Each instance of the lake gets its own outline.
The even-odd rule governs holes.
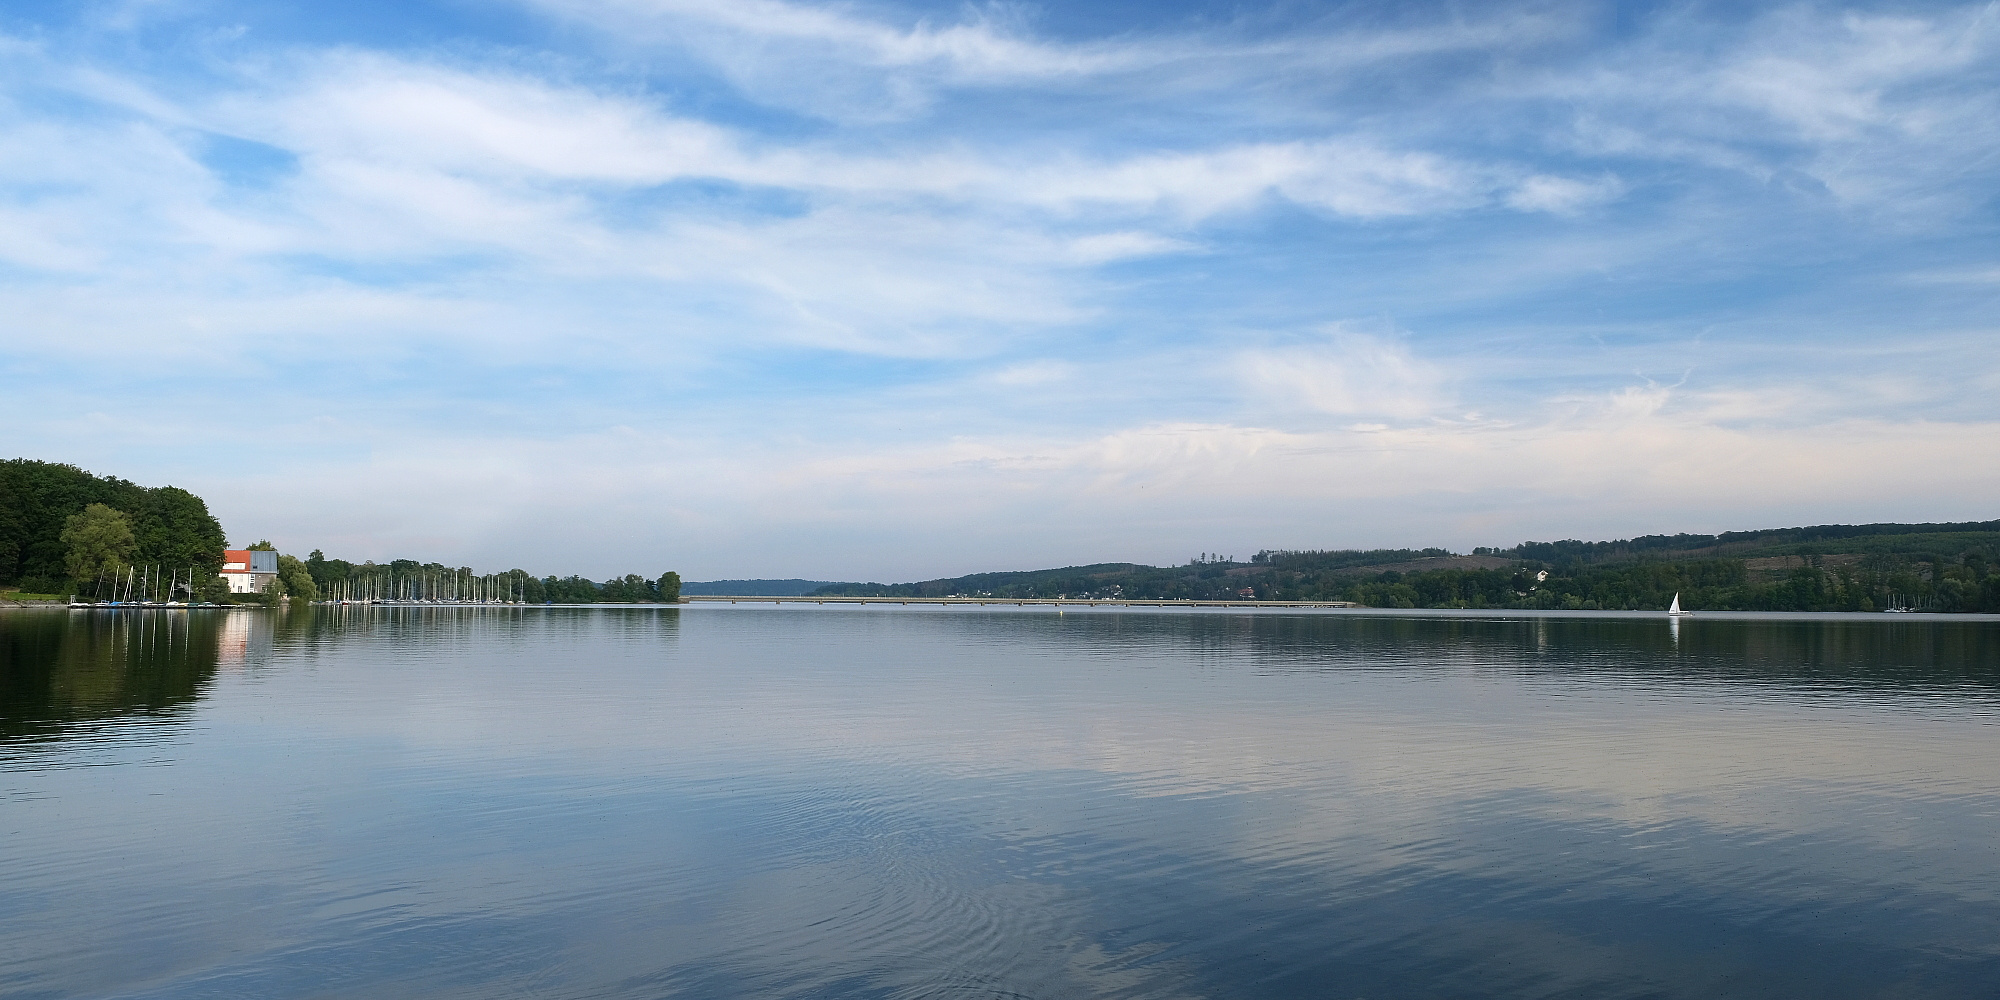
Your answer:
[[[290,612],[0,612],[0,994],[9,997],[1992,997],[2000,992],[2000,623],[1916,615],[1753,618],[1549,617],[725,605],[692,607],[301,609]]]

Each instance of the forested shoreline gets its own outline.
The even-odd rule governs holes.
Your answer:
[[[214,579],[221,566],[226,541],[221,527],[200,497],[174,486],[147,488],[113,476],[96,476],[74,466],[23,459],[0,461],[0,583],[33,593],[62,594],[74,592],[79,580],[87,584],[103,576],[110,566],[155,566],[206,582]],[[78,530],[87,536],[80,547]]]
[[[113,476],[98,476],[72,465],[27,459],[0,460],[0,590],[54,597],[93,595],[127,574],[168,582],[165,589],[151,582],[140,591],[148,597],[223,602],[260,602],[283,598],[316,600],[365,587],[376,596],[474,594],[539,603],[678,602],[680,575],[670,571],[649,579],[632,573],[599,583],[577,575],[536,577],[519,568],[502,574],[476,574],[469,568],[403,559],[381,564],[327,559],[316,549],[307,560],[280,554],[277,576],[267,593],[231,595],[219,576],[227,543],[223,529],[202,498],[176,486],[144,487]],[[251,549],[275,549],[267,540],[244,546]]]
[[[825,596],[1186,599],[1197,600],[1345,601],[1380,608],[1476,608],[1538,610],[1663,609],[1675,594],[1692,610],[2000,612],[2000,520],[1966,523],[1829,525],[1703,535],[1655,535],[1615,541],[1526,542],[1504,549],[1265,550],[1245,561],[1206,555],[1169,568],[1123,563],[980,574],[900,584],[833,584],[810,591]],[[191,599],[231,600],[217,576],[226,546],[222,528],[201,498],[177,486],[147,487],[62,464],[18,459],[0,461],[0,587],[48,596],[83,593],[135,567],[153,567],[157,578],[195,582],[184,590]],[[283,554],[271,592],[233,599],[495,599],[533,603],[678,602],[683,594],[680,574],[670,571],[651,578],[631,573],[600,582],[579,576],[533,575],[519,568],[492,574],[411,559],[353,562],[314,551],[304,560]]]
[[[888,596],[1078,597],[1201,600],[1348,601],[1372,607],[1549,610],[1663,610],[1678,592],[1683,607],[1700,610],[2000,612],[2000,520],[1974,523],[1834,525],[1701,535],[1662,535],[1607,542],[1527,542],[1508,549],[1478,548],[1466,555],[1442,549],[1263,551],[1246,561],[1205,557],[1174,567],[1102,564],[1023,572],[989,573],[901,584],[840,584],[818,589],[817,595]]]
[[[674,603],[680,599],[681,578],[677,572],[669,571],[651,579],[632,573],[598,582],[577,575],[537,577],[521,568],[494,574],[475,574],[470,567],[450,567],[440,563],[400,559],[382,563],[328,559],[316,549],[302,562],[320,596],[358,599],[368,596],[393,599],[450,594],[491,594],[494,598],[538,604],[625,603]]]

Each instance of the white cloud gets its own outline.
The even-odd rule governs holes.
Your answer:
[[[1806,15],[1801,9],[1772,14],[1765,22],[1765,30],[1745,44],[1736,59],[1723,65],[1715,75],[1717,98],[1750,106],[1814,139],[1849,139],[1877,126],[1892,126],[1902,131],[1921,131],[1929,122],[1900,105],[1896,91],[1961,72],[1978,60],[1989,57],[2000,38],[2000,29],[1986,13],[1927,19],[1849,14],[1836,19]]]
[[[1947,270],[1918,272],[1907,276],[1906,280],[1913,284],[1968,285],[2000,285],[2000,265],[1980,267],[1980,266]]]
[[[1131,44],[1054,45],[1030,39],[988,16],[940,27],[924,21],[906,29],[848,15],[841,8],[759,0],[600,0],[546,4],[551,10],[627,31],[648,28],[668,35],[688,24],[704,24],[768,42],[789,41],[814,43],[820,50],[877,68],[935,66],[965,78],[991,80],[1089,74],[1160,61],[1158,54]]]
[[[256,124],[261,137],[307,155],[474,175],[514,175],[644,185],[690,176],[740,176],[747,170],[733,134],[708,123],[663,114],[647,102],[515,76],[457,71],[375,57],[342,56],[331,60],[276,100],[233,102],[235,116]]]
[[[1767,12],[1736,28],[1682,24],[1683,32],[1657,31],[1602,56],[1587,67],[1546,73],[1525,92],[1561,99],[1575,108],[1573,139],[1592,152],[1694,163],[1827,191],[1852,204],[1891,206],[1902,214],[1963,211],[1968,201],[1950,191],[2000,143],[2000,106],[1988,71],[2000,54],[2000,23],[1988,3],[1936,9],[1924,16],[1883,17],[1836,13],[1812,6],[1791,6]]]
[[[1614,200],[1624,192],[1624,185],[1615,178],[1607,177],[1586,181],[1547,175],[1534,175],[1521,182],[1503,198],[1507,206],[1523,211],[1536,211],[1567,215]]]
[[[1187,95],[1228,93],[1252,81],[1265,85],[1366,72],[1381,65],[1446,53],[1532,46],[1577,35],[1579,24],[1558,12],[1506,9],[1459,14],[1445,20],[1411,26],[1348,27],[1338,31],[1308,29],[1274,36],[1238,31],[1239,24],[1214,23],[1191,29],[1130,32],[1108,40],[1064,41],[1036,35],[1026,9],[999,5],[966,8],[959,19],[943,23],[931,15],[897,22],[886,10],[874,16],[854,5],[790,3],[767,0],[733,3],[699,0],[527,0],[549,14],[596,28],[607,37],[658,59],[692,56],[719,68],[744,92],[760,100],[845,122],[893,119],[928,113],[944,91],[965,88],[1107,88],[1113,92]]]
[[[1713,421],[1700,405],[1664,406],[1657,392],[1635,390],[1543,421],[1507,427],[1430,424],[1387,429],[1298,432],[1231,424],[1157,423],[1082,437],[963,437],[944,442],[832,447],[821,444],[713,445],[689,434],[660,437],[620,430],[550,441],[376,441],[370,463],[323,475],[337,518],[296,511],[282,502],[296,472],[281,465],[254,479],[204,473],[233,530],[302,541],[335,537],[355,556],[398,552],[419,541],[449,560],[563,561],[566,553],[597,551],[588,538],[607,520],[632,526],[617,558],[639,562],[672,560],[688,573],[720,575],[748,565],[762,572],[906,577],[1094,559],[1173,560],[1186,537],[1228,538],[1245,546],[1468,545],[1598,530],[1614,535],[1651,527],[1736,528],[1825,520],[1971,517],[2000,484],[2000,471],[1955,459],[2000,447],[2000,425],[1845,419],[1803,428],[1732,428]],[[1914,480],[1955,503],[1914,502],[1903,485]],[[395,498],[375,496],[371,483],[398,482]],[[602,563],[581,568],[600,575],[625,568]]]
[[[1271,394],[1326,414],[1417,419],[1435,414],[1447,402],[1442,390],[1447,378],[1440,367],[1415,356],[1404,342],[1335,327],[1325,343],[1308,346],[1247,351],[1238,358],[1239,369],[1253,394]]]
[[[1164,54],[1157,49],[1115,42],[1065,46],[1041,42],[990,15],[944,25],[921,22],[903,28],[852,14],[851,8],[757,0],[717,4],[692,0],[597,0],[593,2],[529,0],[546,13],[599,28],[615,44],[631,47],[643,58],[679,59],[691,54],[728,77],[736,89],[754,99],[838,121],[856,123],[902,119],[931,107],[937,86],[948,84],[987,84],[1065,78],[1158,63]]]
[[[1193,220],[1276,196],[1339,214],[1366,218],[1450,210],[1484,203],[1509,183],[1506,172],[1359,138],[1214,146],[1196,151],[1088,158],[1071,155],[1027,164],[999,151],[962,150],[885,158],[808,144],[758,149],[738,132],[668,114],[645,102],[517,77],[474,74],[377,58],[344,57],[333,60],[275,97],[230,101],[221,117],[244,123],[252,137],[293,149],[317,169],[379,172],[386,178],[444,175],[468,184],[593,182],[640,188],[689,179],[711,179],[848,197],[943,197],[969,204],[1037,206],[1064,212],[1109,207],[1144,213],[1165,211]],[[1604,185],[1530,176],[1531,210],[1544,210],[1604,195]],[[1121,239],[1166,247],[1170,237],[1128,230]],[[418,210],[439,195],[428,191],[397,210]],[[356,198],[388,195],[356,185]]]
[[[1069,381],[1076,376],[1076,366],[1065,362],[1050,360],[1041,360],[1006,366],[989,376],[997,384],[1010,387],[1051,385]]]
[[[1991,267],[1961,248],[1995,169],[1994,28],[1972,9],[1884,20],[1796,7],[1723,26],[1666,19],[1589,52],[1547,42],[1588,35],[1578,18],[1532,10],[1390,30],[1322,29],[1259,37],[1241,22],[1208,33],[1061,42],[994,12],[923,24],[853,6],[632,1],[561,8],[630,42],[553,57],[468,45],[407,51],[266,46],[245,34],[195,73],[0,38],[0,257],[27,277],[0,288],[7,363],[38,374],[0,386],[16,428],[44,413],[100,412],[104,423],[43,421],[22,438],[135,478],[164,460],[93,443],[93,426],[163,449],[176,439],[300,459],[280,481],[209,480],[234,518],[289,517],[284,488],[315,498],[298,513],[363,537],[492,551],[537,523],[600,523],[592,504],[613,496],[636,524],[670,493],[652,540],[711,553],[821,551],[858,557],[940,544],[970,560],[1146,556],[1160,538],[1257,528],[1254,544],[1317,544],[1327,511],[1371,519],[1374,541],[1442,542],[1435,524],[1490,523],[1576,535],[1555,517],[1628,517],[1668,505],[1689,517],[1894,497],[1858,465],[1952,465],[1951,504],[1988,487],[1949,451],[1992,444],[1984,327],[1933,354],[1840,354],[1829,345],[1922,336],[1924,318],[1992,283]],[[283,441],[202,411],[171,384],[223,372],[269,385],[268,407],[337,423]],[[343,489],[409,475],[446,511],[456,482],[546,505],[443,518]],[[1707,330],[1708,391],[1616,386],[1628,371],[1684,368],[1685,340]],[[1819,303],[1855,286],[1834,260],[1883,260],[1882,317]],[[234,179],[209,148],[219,134],[265,144],[284,165],[253,182]],[[1327,316],[1394,315],[1410,332],[1297,334]],[[578,387],[522,402],[503,383],[527,374]],[[465,456],[428,469],[407,428]],[[455,423],[480,406],[502,426],[472,434]],[[540,413],[542,438],[503,419],[515,407]],[[1643,365],[1588,336],[1622,331]],[[1256,517],[1206,505],[1255,493]],[[574,550],[584,536],[558,533],[549,559]],[[1512,506],[1524,495],[1546,505],[1542,522]],[[1925,249],[1897,261],[1906,234]]]
[[[1189,152],[1025,158],[1014,152],[960,148],[913,156],[858,154],[833,143],[778,143],[668,111],[657,100],[560,84],[510,71],[469,71],[359,52],[296,57],[213,99],[169,103],[144,87],[92,73],[90,94],[114,96],[123,115],[109,122],[56,124],[17,111],[9,140],[0,140],[0,183],[44,185],[60,175],[73,191],[14,213],[0,253],[36,267],[83,270],[123,264],[155,273],[186,269],[163,284],[186,288],[192,274],[259,275],[286,285],[280,258],[299,255],[366,269],[443,265],[482,291],[506,282],[632,281],[722,289],[751,327],[747,336],[871,353],[938,355],[985,343],[997,323],[1043,326],[1081,319],[1079,268],[1195,250],[1187,229],[1212,216],[1282,199],[1344,217],[1381,218],[1450,211],[1491,202],[1509,190],[1507,172],[1356,138],[1221,146]],[[618,200],[684,181],[715,181],[788,193],[797,207],[776,213],[626,215]],[[204,133],[235,135],[295,155],[298,167],[256,194],[233,190],[197,159]]]
[[[1087,235],[1069,241],[1066,250],[1069,258],[1080,263],[1095,264],[1166,254],[1187,252],[1198,248],[1188,241],[1141,231],[1120,231]]]

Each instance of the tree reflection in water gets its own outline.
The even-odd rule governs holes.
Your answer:
[[[239,662],[249,646],[260,612],[180,610],[80,611],[14,611],[0,617],[0,737],[59,736],[69,724],[127,716],[176,716],[199,697],[212,680],[227,647]]]

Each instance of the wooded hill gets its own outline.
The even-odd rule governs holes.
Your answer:
[[[690,596],[730,596],[747,595],[770,596],[801,596],[823,587],[840,585],[834,581],[794,579],[745,579],[683,582],[679,594]]]
[[[1321,551],[1265,550],[1246,562],[1198,559],[1174,568],[1115,563],[1022,572],[990,573],[904,584],[843,584],[818,589],[815,594],[878,596],[1082,597],[1172,599],[1338,600],[1391,608],[1600,609],[1664,609],[1677,591],[1684,607],[1699,610],[1856,611],[1906,607],[1925,611],[2000,611],[2000,521],[1966,523],[1827,525],[1705,535],[1658,535],[1603,542],[1526,542],[1508,549],[1479,548],[1466,555],[1437,548]]]
[[[0,461],[0,583],[39,593],[67,593],[70,586],[66,560],[70,549],[61,537],[70,518],[98,503],[122,513],[131,530],[132,551],[122,554],[129,563],[185,572],[192,566],[198,576],[212,577],[220,570],[225,543],[222,529],[199,496],[172,486],[148,488],[111,476],[98,477],[71,465],[20,459]]]

